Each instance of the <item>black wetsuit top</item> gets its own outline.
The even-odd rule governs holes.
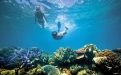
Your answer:
[[[36,13],[35,14],[38,19],[43,19],[44,15],[45,14],[40,11],[36,11]]]

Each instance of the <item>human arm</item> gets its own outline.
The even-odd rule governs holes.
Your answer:
[[[47,23],[48,23],[47,18],[46,19],[44,12],[43,14],[44,18]]]

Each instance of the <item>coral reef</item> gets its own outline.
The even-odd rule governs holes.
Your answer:
[[[66,68],[63,68],[61,74],[62,75],[72,75],[70,70]]]
[[[15,70],[10,70],[0,69],[0,75],[15,75]]]
[[[60,47],[55,53],[54,51],[54,55],[50,55],[49,53],[44,53],[44,52],[39,50],[39,48],[35,47],[28,48],[24,49],[16,47],[10,47],[0,48],[0,75],[105,75],[109,74],[110,75],[117,74],[117,75],[121,74],[121,48],[119,48],[111,50],[107,50],[107,49],[100,51],[99,50],[94,44],[88,44],[84,46],[84,47],[77,50],[73,50],[69,47],[65,47],[67,48]],[[8,53],[7,51],[8,49]],[[4,52],[6,53],[3,53]]]
[[[96,54],[100,52],[98,48],[97,49],[96,45],[92,44],[86,44],[88,45],[84,45],[84,47],[74,51],[77,53],[77,58],[76,56],[77,62],[81,63],[88,64],[91,69],[93,67],[90,65],[94,63],[92,61]]]
[[[94,57],[93,59],[95,63],[99,65],[105,62],[106,62],[107,58],[108,57],[103,56],[105,57]]]
[[[77,75],[88,75],[85,69],[84,69],[80,71],[79,71]]]
[[[37,65],[37,67],[29,70],[26,74],[27,75],[39,75],[41,71],[41,66],[39,65]]]
[[[87,53],[92,53],[94,55],[99,52],[99,49],[95,46],[97,45],[92,44],[88,44],[83,46],[85,47],[82,49],[86,50],[87,55],[89,54]]]
[[[83,69],[83,66],[76,64],[71,66],[70,65],[70,70],[72,73],[76,73],[77,72],[81,69]]]
[[[86,44],[88,45],[84,45],[84,47],[79,49],[75,51],[78,55],[77,58],[78,59],[84,58],[84,55],[86,55],[86,57],[92,60],[92,59],[95,55],[96,54],[99,52],[98,47],[97,49],[96,45],[92,44]]]
[[[85,52],[86,54],[86,49],[85,51],[82,47],[81,49],[79,49],[75,51],[77,54],[76,60],[77,59],[85,58],[84,57]]]
[[[65,49],[63,47],[59,48],[55,53],[54,51],[54,59],[60,62],[61,63],[62,63],[69,62],[67,63],[73,62],[76,58],[77,54],[74,52],[76,51],[74,51],[69,47],[65,48]]]
[[[54,75],[60,75],[60,70],[54,66],[50,65],[46,65],[42,67],[41,70],[41,74]]]
[[[111,50],[118,55],[116,56],[119,56],[120,58],[121,54],[121,48],[119,48]]]
[[[110,50],[105,49],[105,50],[102,51],[97,54],[96,53],[96,57],[102,57],[106,56],[107,58],[111,58],[113,60],[117,58],[117,54]]]
[[[118,48],[116,49],[111,50],[114,52],[121,53],[121,48]]]
[[[16,48],[12,48],[13,49],[15,49],[11,51],[13,52],[9,52],[11,53],[9,55],[6,59],[3,54],[3,57],[1,54],[0,60],[1,58],[0,63],[0,67],[3,68],[7,68],[11,69],[16,68],[20,66],[21,67],[25,67],[30,66],[33,64],[31,62],[33,59],[41,56],[43,52],[40,51],[35,48],[33,49],[28,49]],[[11,49],[11,47],[10,46],[10,51]],[[9,50],[8,47],[7,50]]]
[[[39,60],[41,64],[42,65],[44,65],[53,64],[51,63],[55,61],[54,60],[53,56],[47,53],[43,53],[45,54],[42,54],[40,58],[39,59]]]
[[[87,69],[82,69],[84,70],[80,70],[77,75],[104,75],[102,73],[94,71]]]
[[[0,56],[5,57],[3,58],[8,58],[14,51],[15,49],[20,50],[20,48],[13,46],[12,47],[8,47],[0,48]]]
[[[49,62],[49,65],[54,65],[56,63],[54,62]]]
[[[46,54],[46,53],[42,55],[39,59],[42,64],[43,65],[47,65],[49,61],[48,62],[49,58],[49,54]]]
[[[86,50],[85,54],[88,58],[89,62],[93,61],[92,60],[99,51],[99,49],[95,46],[97,45],[92,44],[88,44],[84,46],[84,50]]]
[[[10,70],[4,69],[0,69],[0,75],[40,75],[41,70],[41,66],[39,64],[38,66],[27,71],[23,68],[19,69],[17,68]]]
[[[121,71],[121,68],[120,69],[121,66],[120,65],[121,63],[117,63],[120,62],[120,57],[118,57],[118,55],[114,52],[110,50],[103,50],[103,51],[98,53],[97,55],[96,53],[96,57],[93,59],[95,63],[100,70],[104,75],[106,75],[106,73],[111,74],[113,74]],[[120,71],[116,71],[119,70],[120,70]],[[118,68],[117,66],[118,64]]]

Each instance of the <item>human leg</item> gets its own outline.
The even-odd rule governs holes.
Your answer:
[[[44,26],[44,21],[42,19],[38,19],[38,23],[42,26],[43,29],[45,25]]]

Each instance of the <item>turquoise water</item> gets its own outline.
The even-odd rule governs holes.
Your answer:
[[[110,49],[121,48],[121,0],[70,0],[43,0],[0,0],[0,47],[12,46],[16,46],[24,48],[32,47],[34,46],[38,47],[42,50],[44,50],[51,53],[52,52],[56,51],[59,47],[63,47],[70,46],[73,50],[78,49],[82,47],[86,44],[90,44],[90,43],[94,44],[100,49]],[[39,24],[35,24],[34,21],[34,10],[36,5],[41,5],[44,12],[48,21],[45,28],[44,29],[39,26]],[[62,40],[54,40],[51,35],[52,30],[57,30],[56,27],[56,23],[59,19],[60,22],[61,20],[62,26],[61,30],[63,30],[66,25],[69,29],[67,35],[66,34]]]

